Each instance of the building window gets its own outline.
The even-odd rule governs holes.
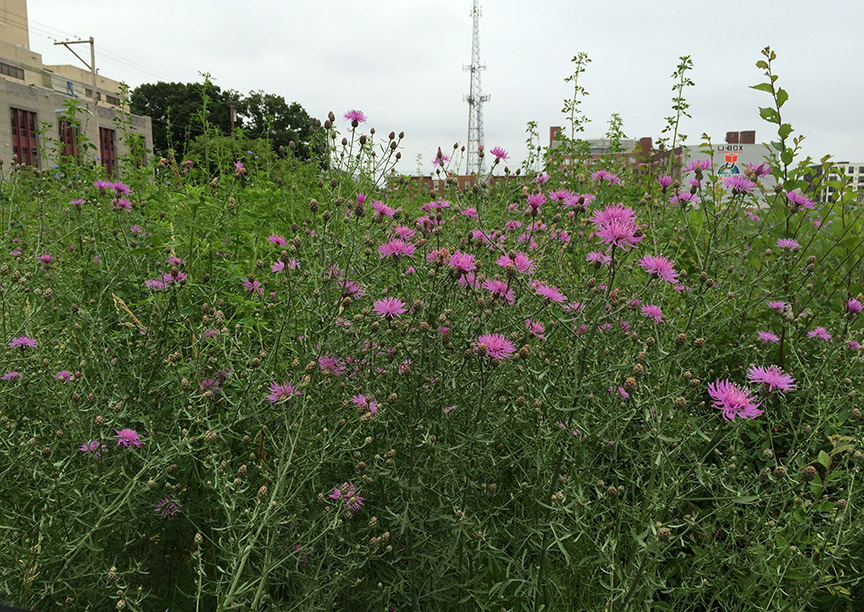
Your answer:
[[[116,162],[115,145],[115,130],[100,127],[99,131],[100,135],[100,142],[101,164],[105,169],[108,176],[114,176],[114,171]]]
[[[59,127],[59,135],[62,146],[60,154],[62,161],[69,162],[74,162],[79,159],[79,133],[78,129],[75,125],[71,124],[65,120],[61,120]]]
[[[847,170],[847,173],[850,174],[850,175],[854,173],[854,167],[849,166]]]
[[[7,64],[3,62],[0,62],[0,74],[1,74],[22,80],[24,80],[24,72],[21,68]]]
[[[107,103],[116,106],[120,106],[120,99],[117,97],[109,95],[106,95],[106,99]]]
[[[17,155],[18,163],[27,165],[38,166],[37,135],[37,121],[35,112],[12,108],[11,111],[11,127],[13,155]]]

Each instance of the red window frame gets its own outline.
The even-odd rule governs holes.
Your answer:
[[[99,132],[101,164],[105,169],[108,176],[113,177],[116,164],[115,130],[107,128],[100,127]]]
[[[79,161],[79,134],[77,126],[70,123],[65,120],[61,120],[59,126],[59,135],[62,146],[60,154],[63,161],[72,162]]]
[[[13,155],[16,155],[20,164],[38,166],[37,124],[37,116],[35,112],[11,108],[11,124]]]

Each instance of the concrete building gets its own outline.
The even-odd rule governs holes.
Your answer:
[[[857,202],[864,202],[864,162],[839,161],[824,167],[820,164],[810,166],[812,172],[803,178],[811,183],[811,195],[817,202],[835,202],[837,188],[824,184],[830,181],[842,182],[852,188],[856,192]]]
[[[53,166],[61,156],[85,162],[84,155],[79,145],[82,133],[96,148],[96,157],[108,175],[114,175],[117,162],[128,150],[114,121],[122,107],[119,82],[102,76],[96,72],[72,65],[45,65],[40,54],[30,49],[26,0],[0,0],[0,159],[4,160],[4,171],[14,156],[19,163],[42,168]],[[144,148],[152,148],[152,130],[150,118],[129,114],[129,131],[142,135]],[[77,129],[63,121],[66,101],[76,97],[85,111],[78,118],[81,124]],[[89,45],[75,45],[76,52],[92,62]],[[46,147],[46,141],[57,142],[55,147]]]

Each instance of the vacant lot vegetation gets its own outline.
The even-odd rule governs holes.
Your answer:
[[[127,164],[120,179],[107,179],[92,168],[68,165],[40,172],[13,165],[0,187],[0,601],[36,609],[219,610],[851,610],[862,605],[862,370],[864,210],[840,183],[834,201],[821,203],[775,106],[779,142],[764,164],[733,178],[719,178],[708,155],[634,174],[610,160],[587,160],[571,142],[572,166],[553,156],[539,172],[524,168],[496,184],[432,196],[399,180],[381,188],[400,138],[374,136],[356,110],[320,128],[338,132],[327,169],[219,137],[197,143],[192,160],[155,159],[150,168]],[[488,165],[501,176],[508,152],[497,147],[486,154]]]

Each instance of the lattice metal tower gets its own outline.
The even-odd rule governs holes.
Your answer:
[[[491,98],[487,95],[482,95],[481,80],[481,73],[486,67],[480,63],[479,31],[479,19],[481,15],[479,0],[473,0],[472,15],[473,22],[472,35],[472,50],[471,65],[463,68],[470,72],[470,93],[463,98],[469,103],[468,137],[467,150],[467,174],[476,173],[479,177],[484,171],[483,157],[479,156],[479,150],[484,144],[483,111],[482,104]]]

